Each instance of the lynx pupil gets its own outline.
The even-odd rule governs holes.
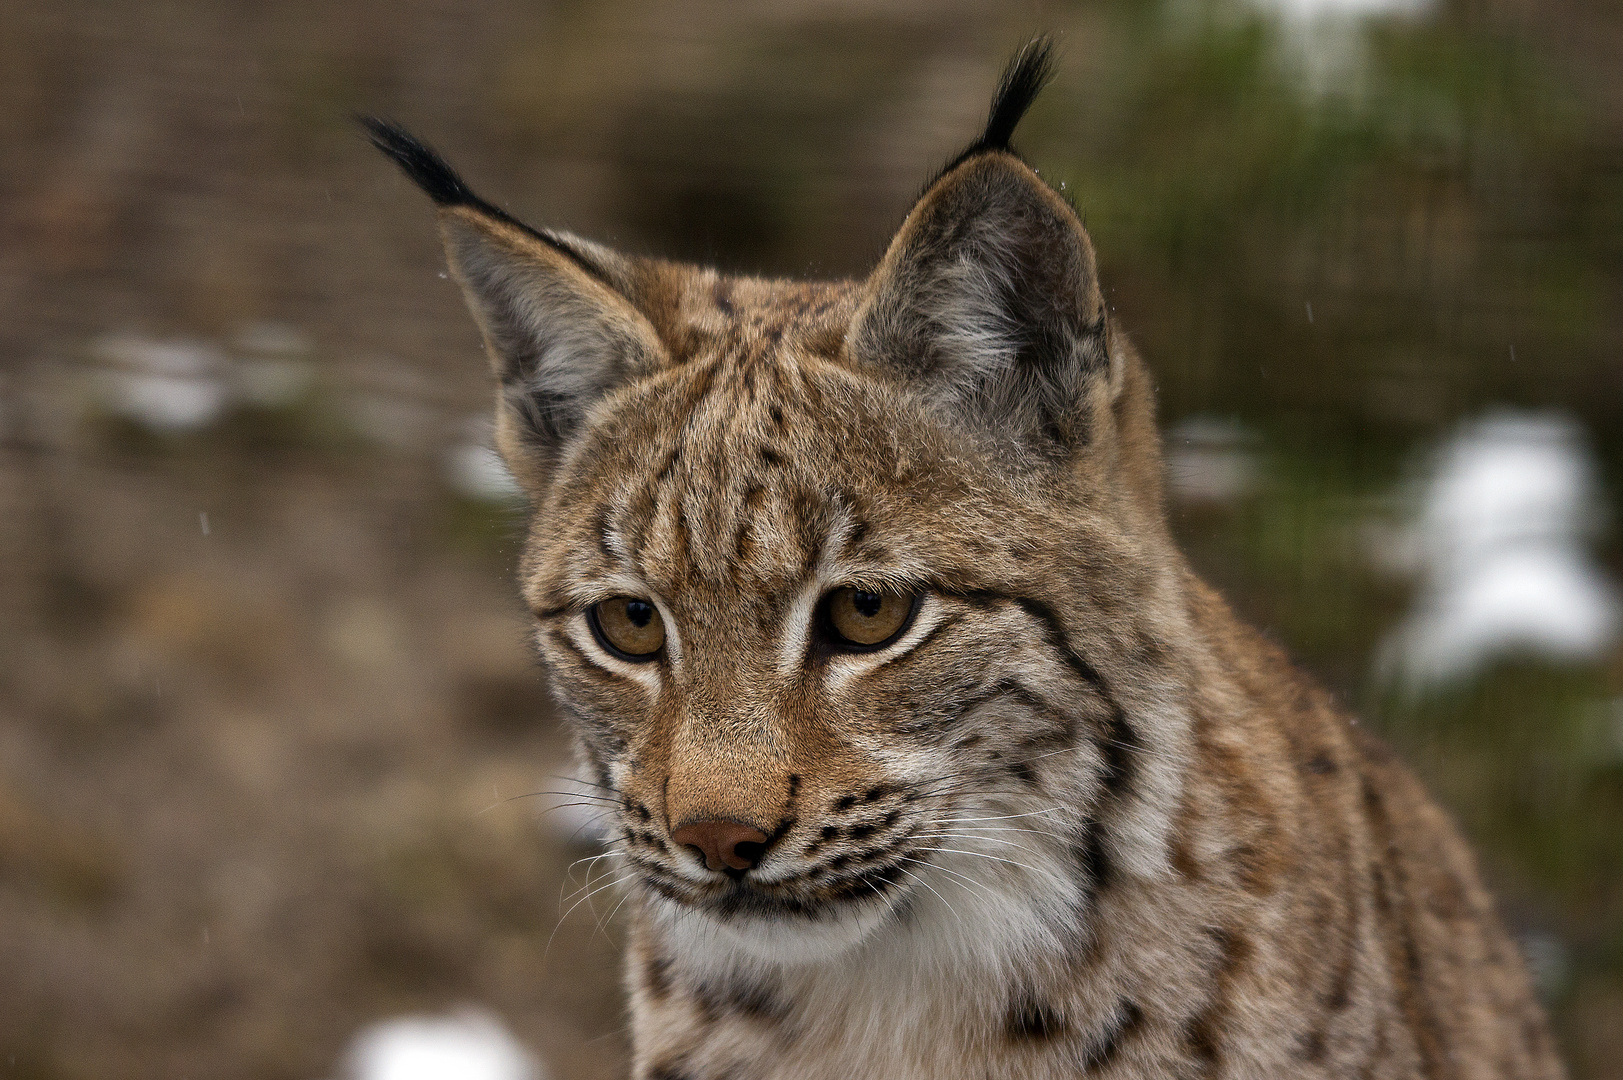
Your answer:
[[[880,594],[861,590],[854,590],[852,596],[852,605],[860,614],[868,618],[878,615],[883,605],[883,598]]]
[[[625,614],[629,622],[639,628],[646,628],[653,617],[655,610],[652,604],[644,600],[633,599],[626,602]],[[875,610],[877,610],[877,598],[875,598]]]

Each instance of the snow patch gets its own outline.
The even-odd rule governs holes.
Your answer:
[[[373,1024],[356,1034],[345,1056],[342,1080],[544,1080],[545,1074],[538,1060],[515,1039],[497,1017],[482,1009],[468,1007],[446,1016],[402,1016]]]
[[[1417,516],[1393,541],[1400,552],[1418,564],[1422,585],[1412,614],[1384,643],[1379,660],[1383,677],[1412,689],[1461,682],[1499,658],[1520,653],[1571,664],[1597,659],[1611,647],[1623,626],[1618,594],[1589,556],[1588,541],[1603,522],[1594,471],[1578,425],[1559,414],[1499,413],[1466,424],[1435,454],[1429,481],[1422,485]]]
[[[274,324],[254,324],[237,337],[231,353],[212,343],[186,339],[155,339],[131,331],[105,335],[92,343],[91,353],[103,366],[95,375],[98,401],[106,411],[158,433],[181,433],[210,427],[237,403],[273,408],[290,404],[312,390],[316,372],[307,357],[309,342],[293,328]]]
[[[1195,416],[1184,419],[1169,428],[1164,441],[1170,492],[1175,501],[1192,503],[1217,503],[1230,502],[1249,494],[1256,488],[1258,480],[1256,453],[1259,437],[1236,420],[1207,416]]]
[[[1299,71],[1310,94],[1359,98],[1369,90],[1372,74],[1366,31],[1368,20],[1378,17],[1424,17],[1433,6],[1432,0],[1248,0],[1252,8],[1274,16],[1280,25],[1282,56]]]
[[[460,494],[473,501],[496,503],[509,503],[523,501],[524,492],[493,446],[493,424],[488,417],[480,416],[469,420],[464,426],[464,439],[447,451],[442,461],[442,471],[447,482]]]
[[[1256,6],[1276,13],[1289,20],[1304,23],[1335,19],[1352,19],[1382,15],[1421,15],[1431,6],[1431,0],[1251,0]]]
[[[159,341],[128,334],[104,336],[95,343],[92,351],[108,368],[99,374],[99,399],[108,411],[153,431],[175,433],[199,429],[215,422],[228,403],[228,390],[220,374],[225,361],[223,353],[211,346],[195,341]]]
[[[278,323],[261,322],[248,325],[234,339],[233,383],[238,396],[250,404],[264,408],[282,407],[293,403],[308,393],[315,384],[315,368],[308,358],[311,348],[309,339],[294,327]]]

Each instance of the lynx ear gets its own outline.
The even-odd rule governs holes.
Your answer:
[[[1047,45],[1038,42],[1016,58],[1005,75],[985,134],[934,182],[908,216],[867,285],[866,297],[847,336],[847,350],[854,359],[888,370],[931,403],[990,433],[1036,447],[1064,449],[1087,440],[1095,388],[1110,381],[1104,312],[1091,245],[1074,210],[1006,147],[1014,125],[1047,76]]]
[[[539,490],[545,470],[562,444],[576,431],[594,401],[633,376],[657,369],[667,356],[655,330],[629,299],[633,270],[630,259],[566,234],[531,229],[472,193],[439,156],[404,131],[380,120],[361,119],[376,146],[392,158],[437,204],[450,271],[460,286],[481,330],[502,393],[497,438],[510,467],[532,493]]]

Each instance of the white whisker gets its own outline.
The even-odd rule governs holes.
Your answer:
[[[1018,867],[1032,873],[1041,873],[1037,869],[1026,864],[1012,860],[988,854],[965,849],[956,849],[940,847],[930,847],[928,848],[918,848],[913,850],[932,851],[972,855]]]
[[[901,857],[900,861],[915,863],[925,867],[934,869],[981,889],[989,897],[994,900],[1001,899],[996,893],[979,881],[935,863],[908,857]]]
[[[898,866],[897,868],[911,879],[916,881],[933,894],[943,903],[956,918],[962,921],[962,917],[950,903],[921,876],[909,870],[905,867]]]
[[[1022,850],[1029,850],[1026,846],[1018,842],[988,836],[971,832],[934,832],[926,834],[920,834],[914,838],[927,841],[948,838],[956,838],[982,840],[1016,847]]]
[[[593,895],[604,890],[626,882],[636,876],[631,872],[627,872],[599,886],[576,901],[560,917],[551,934],[543,951],[542,962],[543,967],[550,953],[550,948],[557,934],[571,913],[583,903],[589,900]]]

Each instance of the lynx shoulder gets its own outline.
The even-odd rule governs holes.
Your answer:
[[[1194,575],[1167,530],[1151,377],[1103,303],[1090,241],[1075,211],[1009,148],[1013,129],[1049,74],[1048,46],[1035,42],[1009,65],[982,136],[935,178],[866,279],[817,283],[763,280],[617,253],[569,234],[527,227],[476,196],[438,156],[397,127],[367,120],[372,137],[435,201],[449,262],[483,334],[498,386],[498,444],[533,505],[521,576],[552,687],[590,777],[614,807],[614,856],[630,874],[632,929],[628,973],[637,1078],[1455,1077],[1556,1078],[1563,1074],[1515,948],[1498,922],[1463,841],[1407,772]]]

